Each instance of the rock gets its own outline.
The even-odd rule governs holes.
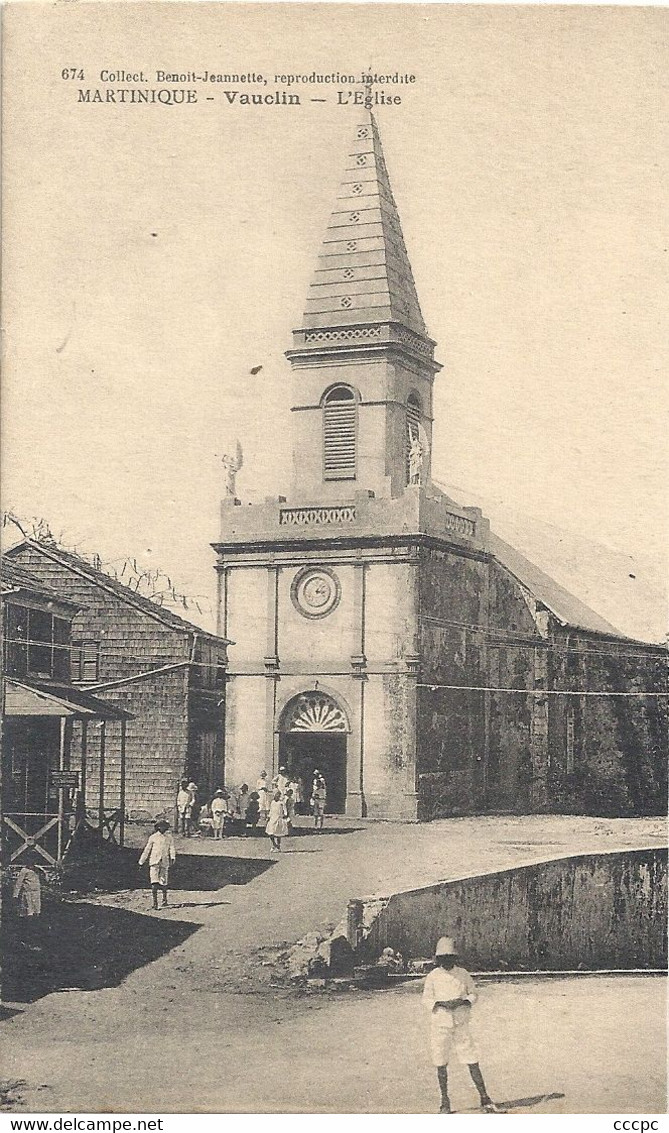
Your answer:
[[[339,975],[349,971],[353,967],[354,953],[345,935],[336,935],[322,941],[318,948],[316,955],[327,968],[330,975]]]
[[[302,940],[298,941],[298,944],[306,948],[316,948],[324,938],[322,935],[316,932],[313,932],[306,934]]]

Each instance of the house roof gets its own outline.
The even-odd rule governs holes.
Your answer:
[[[71,686],[6,678],[5,713],[9,717],[31,717],[35,716],[89,718],[121,720],[131,718],[129,713],[118,707]]]
[[[65,597],[54,588],[43,582],[4,555],[0,575],[0,584],[3,595],[19,592],[29,595],[36,595],[50,602],[57,603],[75,610],[81,608],[79,604]]]
[[[16,554],[27,546],[38,551],[46,557],[67,567],[92,582],[113,593],[121,600],[131,606],[142,611],[155,620],[178,632],[203,637],[222,645],[229,644],[228,640],[205,630],[132,590],[78,556],[57,546],[47,545],[38,541],[27,539],[7,550],[5,557]]]

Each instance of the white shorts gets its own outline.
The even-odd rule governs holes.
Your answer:
[[[479,1062],[479,1055],[469,1030],[469,1008],[462,1007],[454,1011],[444,1008],[434,1008],[430,1018],[430,1044],[433,1066],[443,1066],[448,1064],[452,1054],[462,1063],[468,1065]]]
[[[167,886],[168,882],[168,866],[162,863],[155,865],[150,865],[150,884],[158,884],[162,886]]]

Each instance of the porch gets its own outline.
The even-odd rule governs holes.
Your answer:
[[[29,682],[6,678],[3,716],[2,839],[4,865],[38,865],[54,867],[63,860],[75,836],[84,825],[102,839],[123,845],[125,832],[125,743],[127,712],[70,686],[46,682]],[[119,728],[120,772],[115,774],[115,796],[110,806],[105,794],[108,777],[105,754],[107,726]],[[87,759],[88,730],[92,725],[99,730],[98,757],[94,771],[97,782],[96,806],[92,810],[87,807],[87,787],[91,782]],[[76,768],[72,766],[72,735],[75,722],[79,725],[80,741]]]

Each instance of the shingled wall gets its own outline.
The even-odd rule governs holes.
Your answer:
[[[130,816],[153,815],[173,808],[178,779],[187,771],[188,746],[189,660],[193,634],[167,626],[64,564],[51,560],[37,548],[27,545],[12,557],[35,576],[82,607],[72,624],[72,640],[87,639],[100,641],[99,683],[111,682],[181,662],[182,667],[113,689],[95,691],[100,698],[122,707],[133,715],[127,724],[126,749],[126,808]],[[106,724],[106,772],[105,803],[111,806],[118,802],[120,783],[120,726],[116,723]],[[99,772],[99,724],[88,725],[87,807],[97,807]],[[80,749],[80,729],[75,729],[72,748],[73,767],[77,766]]]

